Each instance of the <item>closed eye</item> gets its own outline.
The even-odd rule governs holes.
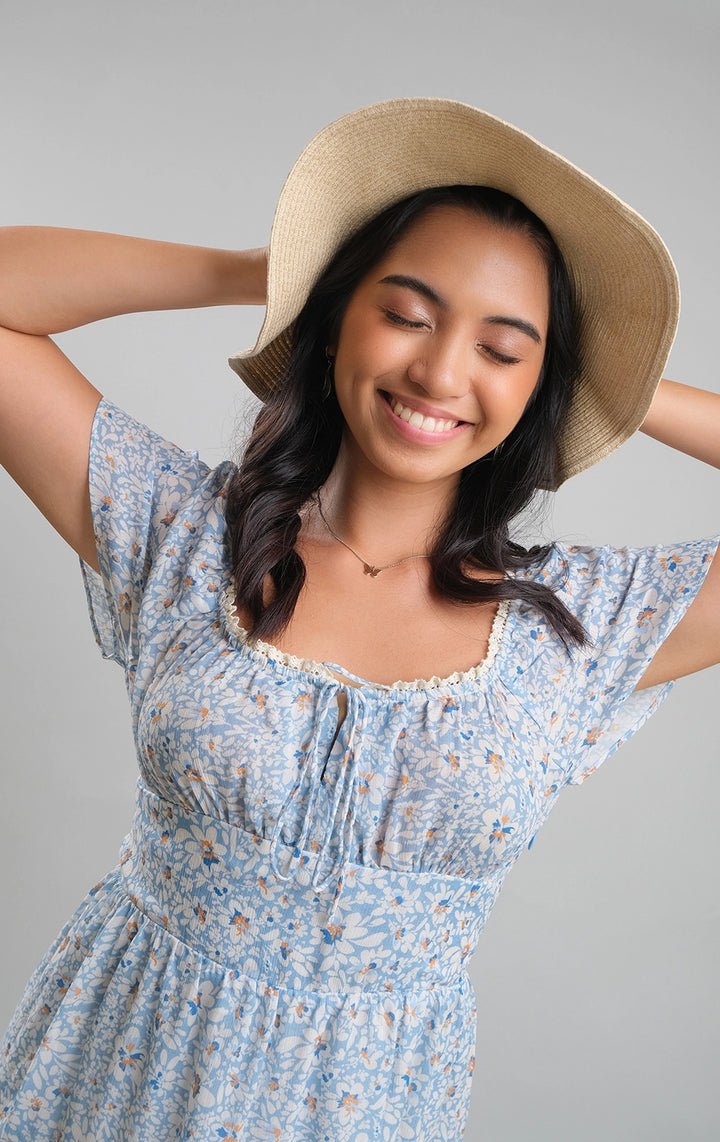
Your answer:
[[[498,363],[510,365],[515,364],[520,362],[520,358],[502,353],[488,345],[481,345],[480,348],[489,356]]]
[[[384,312],[388,320],[394,324],[409,328],[427,328],[427,323],[423,321],[414,321],[409,319],[394,311],[385,309]]]
[[[424,321],[414,321],[393,310],[385,309],[383,311],[386,317],[392,324],[411,329],[422,329],[428,327],[428,323]],[[480,346],[481,350],[494,360],[503,365],[513,365],[519,363],[521,358],[502,353],[490,345],[484,344]]]

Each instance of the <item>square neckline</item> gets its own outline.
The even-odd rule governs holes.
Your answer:
[[[242,649],[259,656],[265,661],[340,686],[351,686],[355,689],[377,694],[389,694],[395,691],[430,691],[477,682],[488,675],[499,654],[512,600],[501,600],[496,609],[489,636],[486,654],[476,666],[441,677],[434,675],[430,679],[418,678],[412,681],[398,680],[391,685],[371,681],[351,672],[341,665],[330,661],[319,661],[289,654],[271,643],[252,638],[246,628],[242,626],[236,613],[236,601],[234,588],[232,582],[220,593],[219,610],[222,627]]]

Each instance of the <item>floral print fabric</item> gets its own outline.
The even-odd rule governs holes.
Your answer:
[[[457,1140],[463,1133],[474,1061],[475,1007],[466,968],[505,875],[533,838],[565,785],[580,782],[642,724],[671,687],[633,692],[654,652],[683,614],[701,584],[716,543],[698,542],[633,551],[557,546],[532,574],[554,588],[585,625],[592,645],[569,653],[536,611],[517,600],[508,606],[500,644],[479,671],[388,687],[357,678],[336,664],[298,666],[243,637],[229,620],[223,600],[230,581],[224,545],[224,498],[232,463],[211,470],[103,400],[95,418],[90,463],[91,489],[101,574],[83,566],[92,622],[102,653],[125,668],[140,772],[136,815],[116,868],[93,889],[33,975],[6,1036],[0,1066],[0,1139],[160,1142],[165,1139],[390,1140]]]

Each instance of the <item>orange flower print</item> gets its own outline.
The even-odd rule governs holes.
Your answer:
[[[243,915],[240,911],[235,911],[231,921],[237,935],[242,936],[248,932],[250,928],[250,918]]]
[[[212,866],[212,865],[220,862],[214,853],[214,849],[212,844],[209,840],[203,839],[200,843],[202,857],[202,861],[209,870]]]
[[[683,560],[681,556],[676,554],[674,554],[666,557],[661,555],[660,559],[660,564],[663,570],[667,570],[674,571],[682,564]]]
[[[486,752],[486,761],[495,776],[500,776],[505,767],[505,763],[504,758],[497,753],[488,749]]]
[[[359,1104],[358,1096],[348,1091],[343,1090],[337,1102],[340,1120],[346,1125],[352,1119],[353,1115]]]
[[[135,1044],[129,1043],[124,1046],[120,1047],[118,1052],[119,1058],[119,1065],[124,1068],[135,1068],[136,1064],[143,1059],[143,1053],[139,1051],[135,1052]]]
[[[330,924],[325,928],[321,929],[324,944],[333,944],[342,937],[342,934],[346,925]]]
[[[493,823],[490,839],[496,842],[506,840],[513,831],[513,826],[508,823],[510,819],[506,814],[497,818]]]
[[[405,1085],[407,1094],[417,1091],[417,1084],[412,1079],[412,1072],[410,1068],[408,1068],[401,1078]]]
[[[637,626],[641,628],[648,625],[653,615],[657,614],[657,608],[650,607],[646,607],[641,611],[639,613],[637,619]]]

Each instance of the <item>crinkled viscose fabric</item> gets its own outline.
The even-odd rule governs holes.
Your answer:
[[[136,814],[114,870],[95,886],[36,970],[5,1037],[0,1068],[0,1138],[8,1142],[162,1142],[167,1139],[365,1142],[403,1139],[450,1142],[463,1136],[474,1061],[476,1008],[466,969],[504,877],[546,818],[564,785],[580,782],[643,723],[669,687],[632,693],[654,652],[680,618],[699,587],[716,543],[699,542],[642,550],[558,547],[531,574],[552,587],[584,623],[593,645],[568,653],[536,610],[516,600],[499,611],[487,661],[472,672],[389,687],[358,679],[339,664],[305,663],[247,639],[232,618],[224,529],[224,498],[232,463],[211,470],[103,400],[95,419],[91,456],[91,489],[101,573],[83,567],[94,632],[103,653],[125,670],[140,771]]]

